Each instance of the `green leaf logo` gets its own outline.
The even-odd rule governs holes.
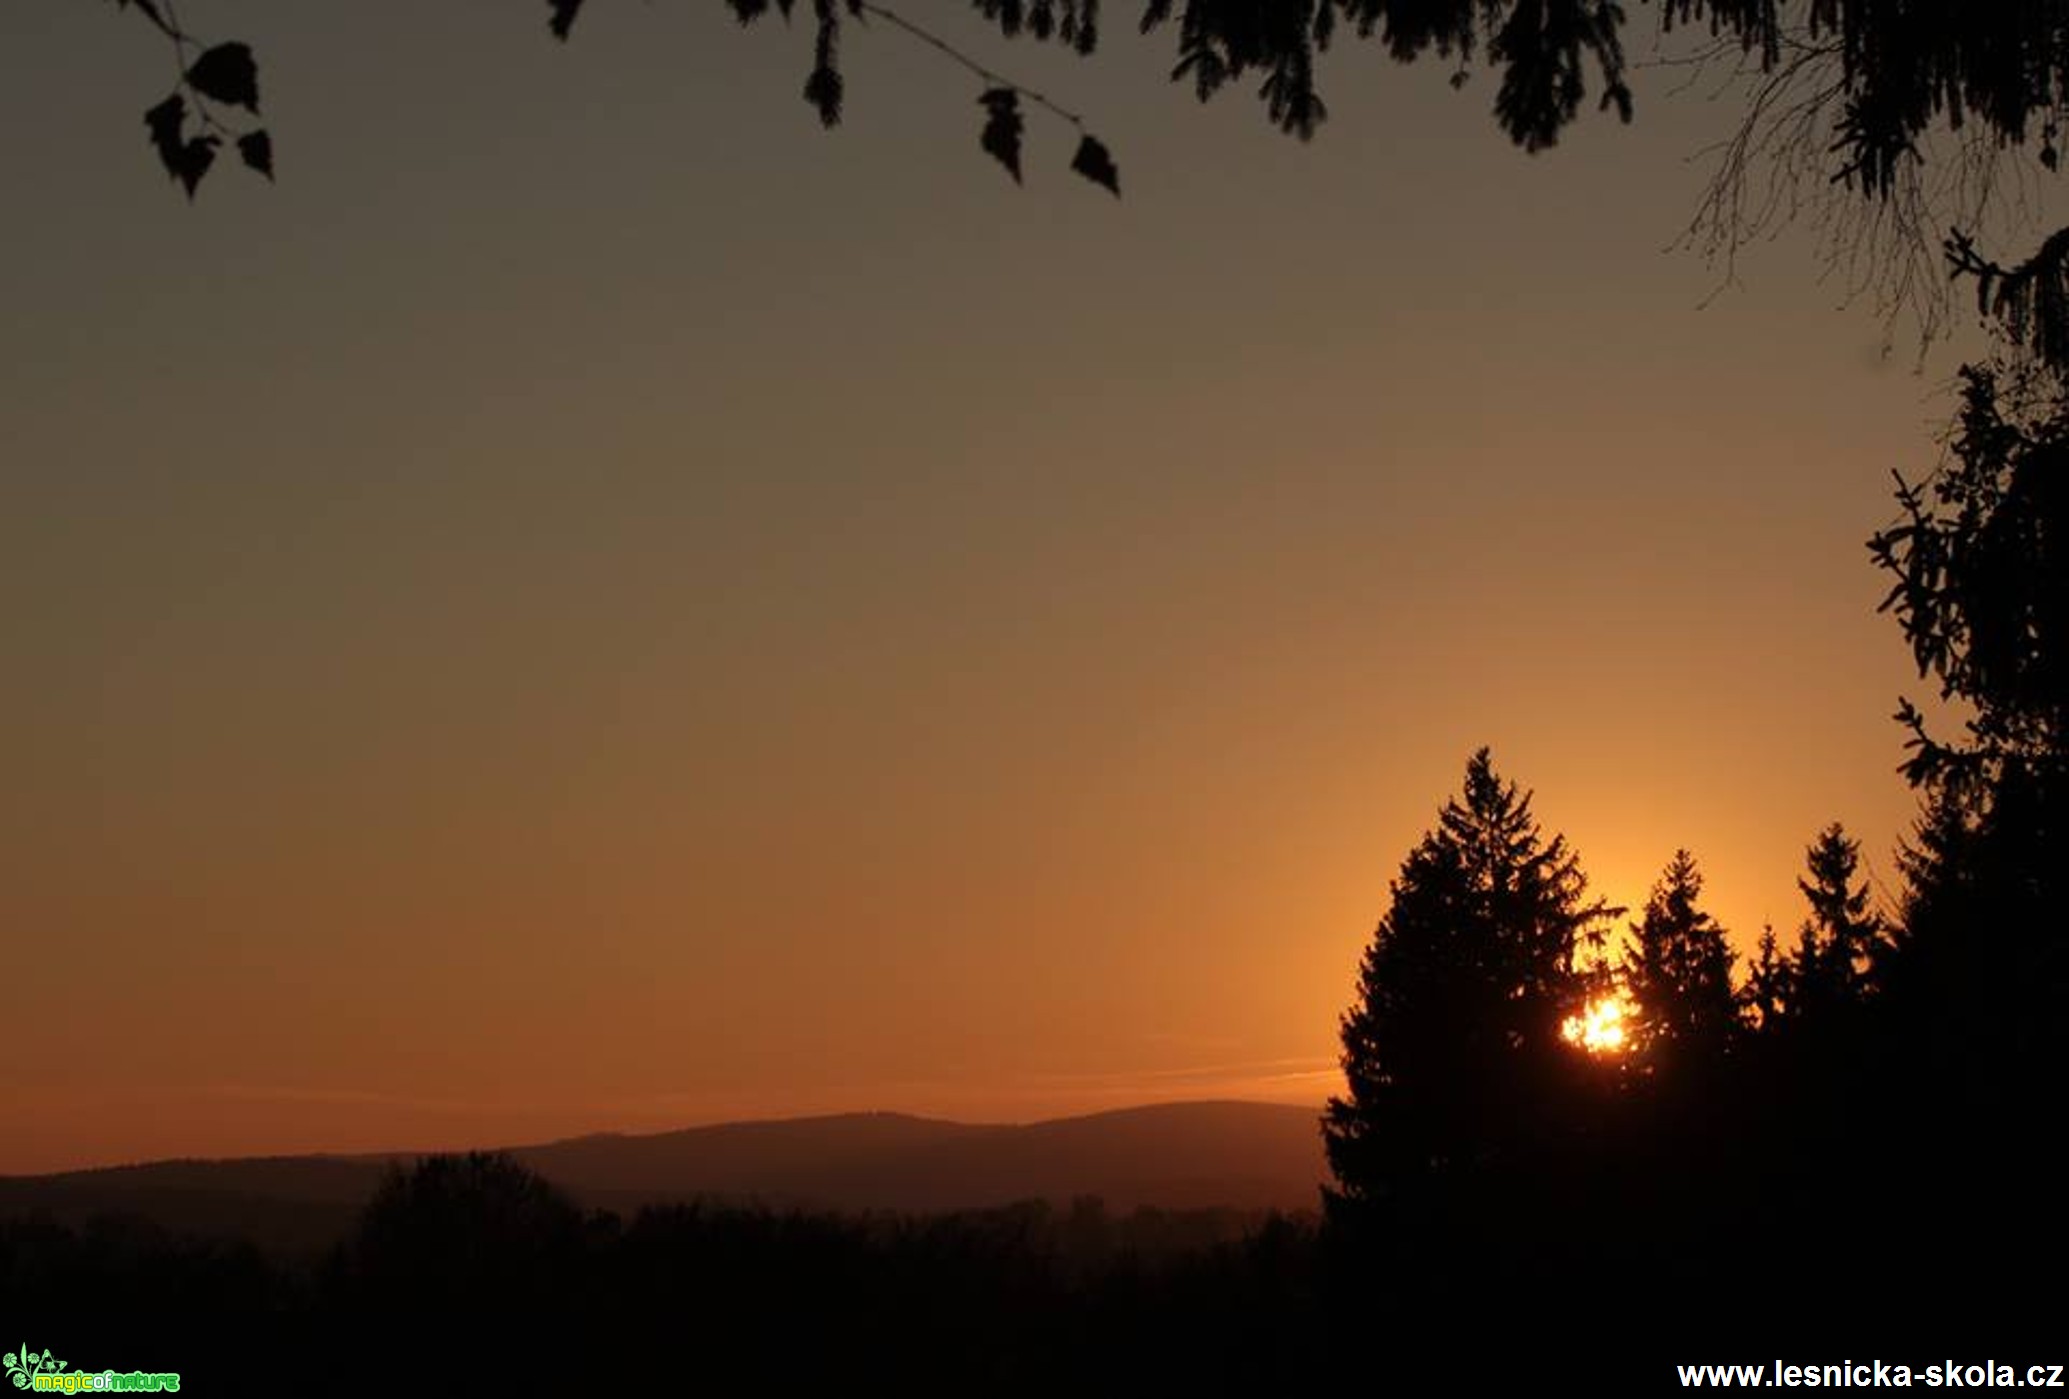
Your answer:
[[[39,1354],[24,1343],[17,1351],[9,1352],[4,1358],[5,1370],[13,1386],[18,1389],[32,1388],[32,1377],[43,1371],[58,1372],[69,1368],[67,1363],[56,1358],[54,1354],[47,1350]]]

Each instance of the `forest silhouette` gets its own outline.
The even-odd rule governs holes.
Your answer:
[[[2069,403],[2049,376],[1971,368],[1951,463],[1926,485],[1901,485],[1903,520],[1870,543],[1920,667],[1966,720],[1961,737],[1934,736],[1918,708],[1903,707],[1921,815],[1901,854],[1902,898],[1878,910],[1861,874],[1859,845],[1836,823],[1810,836],[1799,881],[1805,913],[1791,935],[1767,928],[1741,972],[1724,929],[1704,910],[1698,857],[1676,849],[1638,911],[1591,897],[1581,858],[1483,748],[1395,878],[1341,1025],[1345,1087],[1320,1122],[1332,1176],[1318,1215],[1111,1214],[1094,1198],[937,1215],[788,1211],[716,1201],[615,1212],[591,1208],[506,1154],[435,1155],[392,1167],[347,1237],[316,1255],[285,1256],[112,1215],[74,1227],[34,1214],[0,1223],[0,1313],[28,1324],[84,1317],[142,1365],[170,1351],[231,1358],[209,1392],[230,1392],[265,1365],[292,1366],[302,1393],[356,1392],[368,1382],[367,1337],[538,1391],[590,1374],[743,1374],[784,1389],[881,1379],[917,1392],[1263,1393],[1433,1367],[1486,1380],[1584,1373],[1621,1384],[1667,1384],[1672,1361],[2048,1356],[2019,1348],[2061,1342],[2058,1265],[2069,1234],[2060,1139],[2065,977],[2062,865],[2062,486]],[[1615,1033],[1580,1035],[1591,1009],[1612,1016]]]
[[[780,1390],[883,1380],[918,1393],[1273,1393],[1349,1380],[1380,1393],[1435,1365],[1454,1378],[1667,1387],[1674,1359],[2066,1359],[2059,1278],[2069,1225],[2062,1147],[2069,925],[2063,890],[2069,513],[2068,240],[2058,233],[2028,263],[2000,268],[1957,232],[1948,257],[2027,360],[1966,368],[1949,463],[1897,492],[1898,521],[1868,543],[1896,623],[1958,733],[1907,700],[1897,714],[1919,812],[1887,907],[1869,896],[1859,846],[1838,823],[1805,834],[1801,921],[1763,933],[1743,960],[1704,904],[1700,852],[1674,848],[1642,908],[1618,910],[1590,894],[1582,855],[1542,824],[1535,797],[1478,750],[1427,836],[1402,859],[1340,1023],[1345,1086],[1318,1123],[1332,1175],[1314,1214],[1243,1220],[1047,1201],[933,1216],[787,1211],[716,1202],[601,1211],[506,1154],[433,1155],[389,1173],[344,1238],[316,1255],[277,1253],[117,1214],[74,1225],[35,1212],[0,1221],[0,1317],[29,1339],[90,1336],[95,1366],[187,1367],[194,1392],[361,1393],[422,1364],[526,1393],[620,1377],[704,1388],[731,1374]],[[1926,125],[1965,105],[1985,134],[2020,142],[2035,128],[2048,167],[2068,68],[2059,27],[1997,43],[2016,7],[1910,7],[1857,0],[1813,8],[1843,47],[1841,173],[1864,200],[1890,198]],[[199,44],[136,0],[181,52],[179,85],[146,119],[166,172],[192,195],[227,139],[255,173],[274,167],[249,48]],[[1546,145],[1576,111],[1583,74],[1627,106],[1616,29],[1589,27],[1599,6],[1550,6],[1568,25],[1505,37],[1503,127],[1523,145]],[[1200,93],[1263,70],[1273,120],[1305,135],[1317,118],[1314,24],[1252,31],[1256,7],[1200,4],[1178,26]],[[1763,55],[1780,49],[1773,5],[1669,3]],[[1397,55],[1472,49],[1476,10],[1446,2],[1420,31],[1388,31]],[[1019,174],[1018,88],[986,99],[983,149]],[[831,123],[842,88],[827,36],[806,92]],[[1118,190],[1110,156],[1094,141],[1078,172]],[[1607,1006],[1617,1034],[1593,1044],[1571,1028]],[[563,39],[580,3],[552,5]],[[1354,21],[1383,7],[1333,5]]]

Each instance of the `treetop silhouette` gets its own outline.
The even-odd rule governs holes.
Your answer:
[[[1623,911],[1589,898],[1578,858],[1559,834],[1546,838],[1531,810],[1531,796],[1497,775],[1484,747],[1467,764],[1462,793],[1444,803],[1436,825],[1408,855],[1390,886],[1391,902],[1362,958],[1356,1000],[1340,1023],[1347,1094],[1330,1100],[1323,1127],[1328,1161],[1338,1184],[1325,1197],[1338,1215],[1428,1179],[1471,1169],[1526,1126],[1541,1108],[1543,1084],[1561,1050],[1558,1025],[1585,997],[1588,979],[1579,964],[1582,949],[1601,945],[1605,920]]]
[[[1709,1058],[1723,1051],[1737,1026],[1738,1014],[1731,978],[1732,954],[1725,931],[1707,911],[1697,906],[1704,882],[1690,851],[1677,849],[1649,896],[1626,951],[1622,970],[1624,986],[1637,1007],[1635,1050],[1648,1068],[1687,1058]]]
[[[1858,882],[1859,844],[1835,821],[1820,831],[1806,850],[1805,873],[1796,881],[1810,908],[1809,917],[1800,925],[1793,949],[1782,952],[1772,925],[1765,929],[1737,1000],[1757,1030],[1767,1032],[1791,1025],[1830,1029],[1834,1016],[1865,1002],[1886,980],[1889,960],[1896,946],[1886,920],[1870,908],[1871,894],[1865,882]]]
[[[1819,833],[1806,852],[1806,874],[1796,883],[1810,905],[1811,915],[1801,926],[1794,962],[1797,995],[1807,1013],[1817,1014],[1841,1005],[1857,1003],[1869,993],[1876,964],[1886,946],[1882,920],[1869,909],[1870,893],[1865,883],[1855,884],[1860,844],[1847,836],[1842,825],[1834,822]]]

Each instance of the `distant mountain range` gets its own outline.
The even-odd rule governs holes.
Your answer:
[[[1060,1203],[1096,1195],[1113,1211],[1149,1206],[1171,1209],[1312,1210],[1325,1172],[1316,1110],[1243,1102],[1193,1102],[1142,1107],[1020,1125],[964,1124],[885,1112],[732,1123],[646,1135],[596,1134],[507,1150],[585,1205],[630,1213],[642,1205],[699,1199],[842,1211],[939,1212],[1039,1199]],[[244,1238],[279,1247],[316,1247],[341,1236],[391,1163],[409,1164],[420,1152],[371,1155],[182,1160],[24,1177],[0,1177],[0,1218],[44,1211],[74,1226],[102,1213],[136,1214],[175,1230]]]

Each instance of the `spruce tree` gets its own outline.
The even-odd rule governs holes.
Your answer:
[[[1732,954],[1724,930],[1708,912],[1697,907],[1703,881],[1690,851],[1677,850],[1648,897],[1641,920],[1632,926],[1633,941],[1625,956],[1624,983],[1637,1008],[1637,1051],[1648,1068],[1723,1054],[1738,1021],[1731,979]]]
[[[1807,876],[1797,881],[1811,908],[1811,916],[1801,927],[1792,968],[1802,1011],[1809,1016],[1827,1013],[1835,1007],[1860,1002],[1868,991],[1873,973],[1888,947],[1881,918],[1869,911],[1869,893],[1865,884],[1854,886],[1860,848],[1836,821],[1820,833],[1806,852]]]
[[[1765,925],[1745,983],[1737,997],[1742,1018],[1752,1028],[1764,1033],[1773,1031],[1786,1020],[1798,1001],[1793,962],[1789,956],[1780,952],[1774,927],[1770,923]]]
[[[1324,1195],[1335,1219],[1434,1178],[1455,1178],[1526,1134],[1557,1062],[1571,1053],[1559,1043],[1559,1023],[1585,996],[1581,950],[1602,943],[1601,924],[1617,911],[1587,898],[1586,879],[1563,836],[1545,837],[1531,811],[1531,797],[1497,776],[1484,747],[1467,764],[1463,793],[1443,806],[1438,823],[1407,856],[1390,888],[1391,902],[1363,956],[1355,1003],[1341,1021],[1346,1095],[1331,1100],[1324,1122],[1325,1145],[1336,1185]]]

